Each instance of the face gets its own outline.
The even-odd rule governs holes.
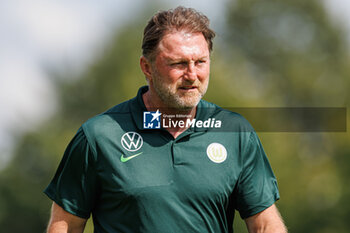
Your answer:
[[[175,32],[166,34],[159,43],[155,58],[151,65],[151,76],[148,77],[150,90],[154,92],[155,96],[162,106],[179,109],[191,109],[195,107],[206,92],[208,86],[210,69],[210,59],[208,45],[202,33]]]

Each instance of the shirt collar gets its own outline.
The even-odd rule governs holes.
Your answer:
[[[135,124],[139,130],[144,130],[143,127],[143,112],[147,111],[147,109],[143,101],[142,96],[142,95],[148,91],[148,86],[142,86],[138,91],[137,96],[130,101],[130,111]]]
[[[130,101],[130,110],[133,120],[135,124],[139,130],[150,130],[148,129],[144,129],[143,126],[143,115],[145,111],[148,111],[143,101],[142,95],[148,91],[148,86],[142,86],[138,91],[137,96]],[[218,108],[207,102],[201,99],[197,106],[196,117],[195,115],[196,120],[200,120],[204,121],[216,114],[218,110]],[[193,128],[194,129],[190,128],[187,130],[191,132],[196,131],[206,131],[209,129],[205,128],[199,128],[195,127]]]

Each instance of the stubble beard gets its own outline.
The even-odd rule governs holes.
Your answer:
[[[191,85],[196,85],[198,88],[196,93],[190,93],[182,94],[178,92],[178,86],[172,86],[168,85],[162,81],[162,76],[161,78],[156,71],[152,82],[156,93],[160,99],[165,105],[167,107],[174,109],[174,110],[185,111],[191,110],[198,105],[199,102],[206,92],[207,91],[208,83],[202,84],[198,80],[194,83],[188,83]]]

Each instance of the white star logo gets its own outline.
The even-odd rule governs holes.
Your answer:
[[[161,116],[161,114],[158,109],[155,113],[151,113],[151,114],[153,117],[151,121],[152,122],[157,119],[159,118],[157,117]]]

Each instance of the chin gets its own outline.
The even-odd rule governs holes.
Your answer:
[[[195,98],[188,100],[189,99],[185,100],[180,98],[180,100],[179,98],[177,102],[176,100],[176,105],[175,103],[177,109],[186,110],[190,110],[196,107],[198,104],[201,98],[197,98],[193,99]]]

